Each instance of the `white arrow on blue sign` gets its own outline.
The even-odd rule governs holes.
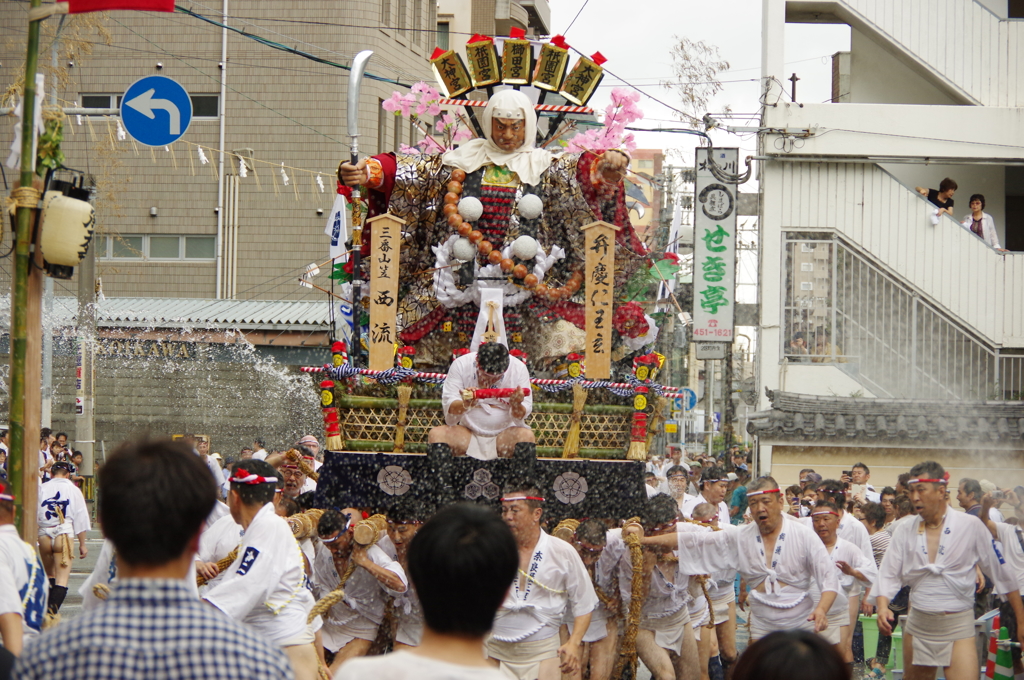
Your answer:
[[[192,121],[192,105],[190,97],[185,89],[173,79],[163,76],[148,76],[138,80],[129,87],[124,94],[120,109],[122,121],[125,129],[137,142],[149,146],[164,146],[172,143],[184,135]]]

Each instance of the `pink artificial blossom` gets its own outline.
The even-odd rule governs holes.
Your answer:
[[[390,98],[389,98],[382,103],[382,108],[386,111],[394,113],[398,112],[401,108],[402,104],[402,96],[397,92],[393,92]]]
[[[632,151],[636,146],[634,136],[626,133],[626,126],[643,117],[643,112],[636,104],[640,98],[640,93],[618,88],[611,92],[611,103],[605,110],[603,128],[593,128],[572,138],[566,145],[567,150],[571,152],[590,151],[596,153],[601,153],[609,149],[622,148]]]
[[[400,153],[404,155],[417,155],[421,153],[420,149],[403,143],[401,143],[399,147]]]

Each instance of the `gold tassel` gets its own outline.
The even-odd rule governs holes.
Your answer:
[[[628,460],[642,461],[646,461],[647,457],[647,451],[648,449],[646,441],[632,441],[626,455]]]
[[[407,421],[408,408],[414,385],[403,383],[396,386],[398,401],[398,419],[395,432],[394,447],[393,451],[397,453],[404,452],[404,440]]]
[[[581,419],[589,391],[579,384],[573,384],[573,410],[571,416],[571,424],[564,443],[562,455],[563,458],[577,458],[580,450],[580,441]]]

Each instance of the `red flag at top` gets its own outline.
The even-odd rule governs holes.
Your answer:
[[[146,11],[175,12],[175,0],[69,0],[68,13],[72,14],[112,10],[133,10]]]

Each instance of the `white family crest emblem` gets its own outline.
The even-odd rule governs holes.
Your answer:
[[[394,465],[389,465],[381,469],[378,473],[377,478],[378,485],[387,495],[399,496],[408,492],[413,481],[410,473],[400,466]]]
[[[572,505],[580,503],[585,500],[588,487],[586,478],[575,472],[564,472],[555,479],[553,487],[557,499],[563,503]]]
[[[493,500],[499,497],[500,493],[500,489],[492,480],[491,473],[485,469],[478,469],[473,473],[472,480],[464,489],[464,496],[470,500],[474,500],[481,496],[489,500]]]

